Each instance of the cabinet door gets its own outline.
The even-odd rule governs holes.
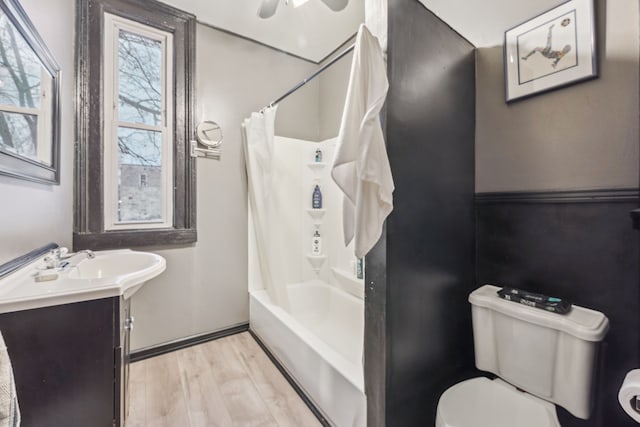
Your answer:
[[[4,337],[13,366],[17,392],[22,418],[22,427],[112,427],[114,406],[114,298],[99,300],[0,314],[0,330]]]

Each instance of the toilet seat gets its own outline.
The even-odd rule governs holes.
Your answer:
[[[479,377],[456,384],[445,391],[440,398],[438,404],[435,427],[560,427],[555,408],[553,404],[526,393],[519,391],[514,387],[499,379],[493,380],[483,377]]]

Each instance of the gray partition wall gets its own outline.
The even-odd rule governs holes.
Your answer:
[[[474,268],[474,138],[475,116],[475,55],[473,46],[415,0],[389,0],[389,30],[388,67],[390,86],[386,107],[386,127],[387,147],[395,183],[394,206],[381,241],[367,257],[365,328],[365,385],[368,398],[368,426],[433,426],[438,398],[445,389],[473,371],[473,351],[468,293],[475,287]]]

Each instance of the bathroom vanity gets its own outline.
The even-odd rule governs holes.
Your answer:
[[[18,271],[0,279],[0,328],[12,363],[23,427],[102,427],[123,426],[127,410],[127,396],[130,332],[133,326],[130,298],[146,281],[161,273],[165,267],[165,259],[154,254],[124,250],[98,252],[77,262],[70,260],[70,265],[57,270],[59,278],[42,282],[33,280],[41,271],[42,259],[35,261]]]
[[[122,420],[125,412],[129,332],[126,327],[130,300],[119,297],[114,297],[0,314],[0,330],[3,334],[13,366],[17,393],[24,427],[84,426],[107,427],[123,425]]]

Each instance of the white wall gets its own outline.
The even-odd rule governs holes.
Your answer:
[[[74,54],[75,0],[44,1],[40,0],[21,0],[22,5],[36,28],[53,54],[62,71],[61,92],[61,132],[60,185],[37,184],[0,175],[0,197],[2,201],[0,212],[0,264],[5,262],[50,242],[55,242],[65,246],[71,246],[73,214],[72,208],[73,188],[74,86]]]
[[[561,190],[610,188],[638,188],[639,144],[639,86],[638,82],[639,60],[639,13],[637,0],[621,0],[611,1],[597,0],[600,77],[596,79],[507,105],[504,101],[504,87],[502,46],[478,49],[477,56],[476,176],[476,192],[498,191]]]
[[[324,140],[338,136],[349,80],[349,78],[353,57],[353,53],[349,53],[323,72],[319,77],[320,88],[319,93],[320,110],[319,111],[320,135],[319,140]],[[348,46],[355,42],[355,37],[351,41],[344,46]]]
[[[138,349],[153,346],[174,340],[222,329],[248,321],[247,236],[247,187],[240,127],[242,120],[252,112],[258,110],[288,90],[296,83],[313,72],[317,66],[310,63],[203,25],[197,25],[197,120],[213,120],[220,124],[224,133],[223,154],[221,161],[206,159],[197,159],[197,214],[198,242],[194,245],[177,248],[148,248],[167,258],[167,270],[156,279],[149,282],[132,300],[136,324],[132,337],[132,349]],[[277,134],[314,140],[318,140],[318,82],[313,82],[289,98],[279,108],[276,124]]]

